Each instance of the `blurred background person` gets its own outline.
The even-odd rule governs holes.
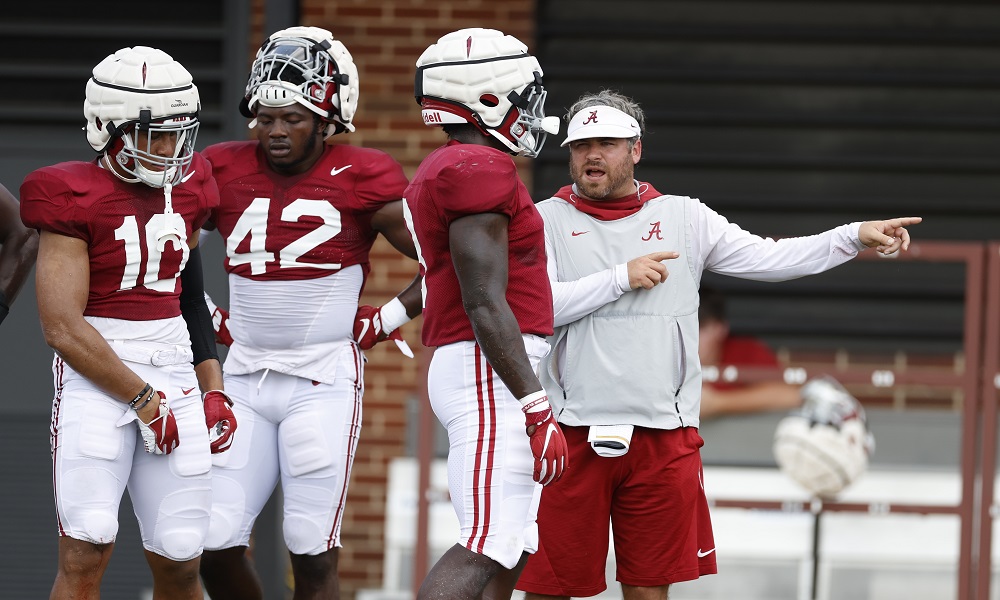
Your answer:
[[[726,366],[768,368],[780,367],[776,354],[765,343],[753,337],[732,335],[726,309],[726,296],[717,289],[703,284],[699,290],[700,302],[698,311],[699,325],[699,358],[705,371],[714,366],[719,374]],[[776,373],[774,381],[746,382],[725,382],[720,376],[714,381],[703,380],[701,404],[701,419],[707,419],[726,415],[767,411],[781,411],[795,409],[801,405],[800,386],[786,383]]]

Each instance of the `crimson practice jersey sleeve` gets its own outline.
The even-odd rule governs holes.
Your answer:
[[[219,202],[219,194],[208,163],[196,153],[191,174],[185,182],[173,187],[169,206],[163,189],[123,181],[94,162],[68,162],[42,168],[27,175],[20,189],[21,217],[26,226],[84,240],[88,244],[90,291],[84,315],[141,321],[180,316],[178,277],[189,256],[188,240],[193,231],[201,227]]]
[[[518,174],[511,156],[486,146],[450,142],[429,155],[421,164],[405,194],[408,217],[421,257],[421,266],[424,271],[426,291],[422,336],[424,345],[435,346],[476,339],[463,307],[460,286],[454,269],[449,244],[449,226],[455,220],[472,214],[497,213],[508,216],[508,283],[506,297],[523,333],[547,336],[553,333],[552,296],[546,269],[543,222]]]
[[[388,155],[378,150],[344,145],[327,146],[321,159],[306,173],[289,177],[275,174],[267,165],[257,141],[217,143],[205,150],[220,189],[222,200],[211,219],[225,241],[227,250],[226,269],[230,273],[257,280],[299,280],[323,277],[352,265],[361,265],[365,274],[369,269],[369,252],[377,233],[371,226],[372,215],[387,203],[401,199],[408,182],[399,164]]]

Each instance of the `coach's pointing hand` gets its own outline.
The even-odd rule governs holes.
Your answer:
[[[638,257],[629,261],[627,266],[630,288],[634,290],[639,288],[650,289],[666,280],[668,275],[667,267],[660,261],[679,258],[679,253],[675,251],[661,251]]]
[[[863,222],[859,230],[859,239],[867,247],[874,248],[882,254],[889,255],[900,249],[906,252],[910,243],[910,236],[905,227],[922,222],[922,217],[903,217],[888,220]]]

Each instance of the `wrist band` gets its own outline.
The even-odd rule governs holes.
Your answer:
[[[394,331],[401,326],[411,320],[407,314],[405,308],[397,296],[392,299],[379,309],[383,331],[388,334]]]
[[[136,404],[140,402],[147,393],[152,389],[150,385],[146,383],[141,391],[128,403],[131,408],[136,408]]]
[[[142,409],[148,404],[156,394],[155,390],[151,390],[149,394],[146,398],[142,403],[138,405],[132,408],[137,412]]]
[[[522,411],[528,412],[532,408],[544,402],[547,402],[547,395],[544,389],[543,389],[519,399],[519,402],[522,406]]]

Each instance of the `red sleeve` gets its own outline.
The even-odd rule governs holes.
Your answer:
[[[748,367],[778,367],[779,363],[776,356],[768,346],[754,338],[748,337],[730,337],[725,342],[722,353],[720,365],[730,365]],[[745,383],[736,383],[721,381],[717,381],[710,384],[716,390],[729,390],[743,387]]]
[[[373,158],[363,171],[364,177],[358,180],[355,190],[355,194],[365,208],[372,211],[378,210],[384,204],[401,199],[408,184],[407,179],[400,164],[387,154],[379,152],[373,154]]]
[[[431,184],[435,186],[434,196],[445,222],[449,223],[464,216],[481,213],[500,213],[512,218],[517,208],[517,197],[519,177],[514,163],[508,156],[478,155],[448,166],[442,170],[437,179]]]
[[[90,232],[86,219],[81,218],[73,191],[65,181],[48,173],[36,171],[26,177],[20,188],[20,215],[25,226],[90,241]]]
[[[240,154],[246,144],[239,142],[220,142],[207,147],[199,153],[204,160],[210,170],[212,182],[209,186],[215,191],[211,198],[206,198],[206,204],[210,212],[207,220],[216,225],[218,220],[216,212],[220,204],[220,190],[229,181],[254,165],[247,165],[247,161],[241,158]],[[254,160],[254,152],[248,152],[249,156]]]
[[[726,365],[763,367],[775,367],[779,366],[777,358],[773,351],[765,344],[754,338],[746,337],[731,337],[726,340],[722,354],[721,364]]]
[[[192,225],[193,229],[201,228],[206,222],[210,220],[215,210],[220,205],[220,192],[216,181],[212,175],[212,166],[210,162],[203,158],[198,166],[199,172],[202,173],[201,178],[201,188],[199,194],[199,210]]]

